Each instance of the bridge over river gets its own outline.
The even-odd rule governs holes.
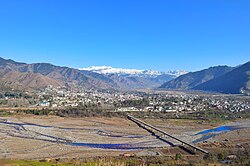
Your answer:
[[[173,145],[172,143],[168,141],[161,137],[164,136],[168,137],[175,141],[179,142],[183,145],[185,145],[192,148],[195,152],[198,151],[199,151],[203,153],[208,154],[209,152],[197,146],[195,146],[195,145],[184,141],[171,135],[171,134],[166,133],[166,132],[159,129],[151,125],[136,118],[130,115],[127,115],[127,118],[137,124],[141,127],[152,133],[158,137],[160,139],[165,142],[169,142],[168,143]]]

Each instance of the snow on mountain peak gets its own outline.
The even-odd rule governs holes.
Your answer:
[[[79,70],[85,70],[99,73],[104,74],[143,74],[143,70],[133,69],[126,69],[118,68],[114,68],[110,66],[92,66],[88,68],[82,68]]]
[[[147,75],[156,76],[166,74],[174,76],[176,76],[176,77],[187,73],[187,71],[179,70],[174,70],[176,71],[171,70],[167,72],[163,72],[152,70],[146,70],[132,69],[114,68],[110,66],[90,66],[92,67],[84,68],[79,68],[79,70],[83,70],[90,71],[102,74],[117,74],[121,75],[125,74],[132,75]]]

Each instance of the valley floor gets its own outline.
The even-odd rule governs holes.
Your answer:
[[[187,157],[200,156],[204,156],[198,153],[194,155],[188,151],[179,147],[179,143],[169,139],[170,144],[162,141],[156,137],[127,119],[117,118],[99,118],[95,117],[75,118],[51,116],[35,116],[27,115],[21,116],[0,117],[0,159],[27,159],[38,160],[52,158],[81,158],[103,156],[117,156],[121,155],[134,156],[176,156],[177,153]],[[213,124],[200,120],[170,119],[142,119],[152,125],[189,143],[196,143],[196,145],[212,153],[216,153],[220,152],[224,154],[238,153],[239,150],[250,148],[250,120],[247,119],[228,122],[225,124]],[[206,130],[222,126],[222,127],[212,130]],[[175,146],[171,145],[172,142]]]

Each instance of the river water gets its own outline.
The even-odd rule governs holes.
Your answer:
[[[201,138],[195,139],[197,140],[192,141],[192,143],[196,143],[205,141],[219,134],[226,132],[228,132],[241,129],[248,128],[249,128],[249,127],[237,125],[238,126],[229,126],[223,125],[215,128],[204,130],[194,135],[201,135]]]
[[[6,134],[11,136],[16,137],[27,139],[32,139],[55,143],[59,143],[72,146],[80,146],[94,148],[109,149],[130,150],[143,149],[147,148],[148,143],[139,142],[135,143],[99,143],[77,142],[70,140],[72,139],[56,136],[53,132],[50,134],[46,133],[46,130],[52,130],[56,129],[60,131],[61,132],[66,132],[71,130],[80,132],[83,131],[88,131],[94,133],[98,136],[102,137],[106,137],[121,138],[136,139],[145,137],[145,135],[129,135],[119,132],[114,133],[110,131],[100,130],[101,129],[79,128],[73,128],[61,127],[45,125],[36,124],[32,123],[16,122],[12,122],[5,119],[0,119],[0,133],[6,133]],[[31,128],[33,127],[37,128],[35,129]]]

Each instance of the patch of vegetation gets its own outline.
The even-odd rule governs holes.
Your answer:
[[[81,166],[154,166],[177,165],[211,165],[209,164],[217,165],[221,165],[221,163],[227,163],[235,165],[241,165],[239,166],[249,165],[250,161],[250,148],[243,149],[245,150],[235,149],[226,150],[224,149],[217,149],[213,152],[206,155],[204,157],[200,156],[194,156],[190,158],[190,156],[186,156],[178,153],[172,156],[141,156],[143,157],[135,156],[130,157],[120,156],[115,156],[84,158],[71,158],[66,159],[66,158],[61,159],[59,158],[53,159],[53,158],[38,160],[13,160],[9,159],[5,160],[0,160],[0,165],[8,164],[10,166],[27,166],[25,165],[34,166],[74,166],[72,165]]]
[[[186,165],[189,163],[183,160],[179,160],[177,161],[171,158],[165,157],[155,157],[151,156],[143,157],[129,157],[117,156],[115,157],[98,157],[94,158],[78,159],[64,159],[60,160],[60,159],[42,160],[38,161],[34,160],[8,160],[2,161],[2,163],[7,164],[11,166],[28,166],[26,165],[33,166],[84,166],[151,166],[172,165]]]
[[[242,166],[249,165],[250,163],[250,149],[247,148],[243,150],[241,149],[236,150],[234,149],[226,150],[222,150],[218,149],[212,153],[205,155],[203,159],[204,159],[205,162],[223,163],[227,164],[238,165]]]
[[[177,165],[212,165],[210,164],[216,165],[220,165],[226,158],[227,154],[222,153],[222,155],[220,151],[220,153],[211,155],[211,154],[204,156],[203,160],[200,160],[200,158],[194,159],[189,159],[177,153],[176,156],[156,156],[134,157],[126,157],[122,156],[106,157],[99,157],[79,159],[74,158],[72,159],[55,159],[33,160],[0,160],[0,164],[5,164],[11,166],[28,166],[26,165],[33,166],[154,166]],[[244,160],[241,156],[241,159],[237,154],[237,158],[229,161],[234,165],[245,165],[249,164],[249,158],[244,153]]]
[[[6,111],[0,110],[0,116],[7,116],[12,115],[10,112]]]
[[[10,166],[54,166],[52,165],[57,166],[73,166],[73,164],[68,163],[64,163],[48,162],[44,161],[30,160],[4,160],[6,161],[2,160],[0,163],[8,165],[7,164]]]

